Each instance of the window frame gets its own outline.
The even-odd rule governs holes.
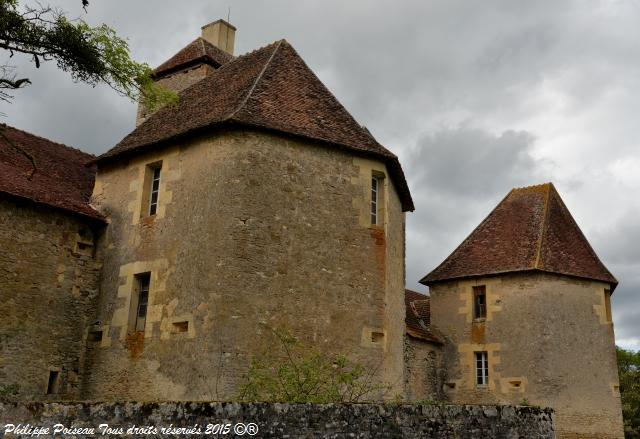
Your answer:
[[[476,321],[482,321],[486,319],[487,313],[487,301],[486,286],[484,285],[472,286],[473,294],[473,319]],[[483,303],[479,303],[479,298],[482,298]]]
[[[162,169],[161,164],[154,166],[149,166],[150,176],[150,187],[149,198],[148,211],[147,209],[148,216],[154,216],[157,214],[157,210],[159,202],[159,196],[161,177],[161,171]]]
[[[148,309],[150,301],[151,279],[151,272],[142,272],[134,275],[134,285],[132,289],[129,316],[129,324],[128,322],[129,333],[133,333],[144,332],[146,329],[146,322],[148,314]]]
[[[475,379],[476,387],[483,388],[488,386],[489,382],[489,372],[488,351],[479,351],[474,353],[475,367]]]
[[[375,226],[379,225],[378,217],[379,217],[380,186],[381,179],[375,175],[372,175],[371,180],[371,196],[370,205],[371,225]]]
[[[604,296],[605,312],[606,320],[609,324],[613,322],[612,318],[611,299],[611,291],[609,288],[605,288],[607,289],[604,289]]]

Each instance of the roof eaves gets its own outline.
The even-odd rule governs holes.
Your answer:
[[[103,215],[88,204],[85,206],[93,212],[91,214],[75,209],[65,207],[55,204],[39,200],[26,196],[14,193],[4,190],[0,190],[0,194],[8,196],[11,198],[26,201],[40,206],[44,206],[78,216],[91,221],[107,224],[107,220]]]
[[[407,327],[406,332],[406,334],[415,339],[416,339],[441,345],[445,344],[443,340],[439,337],[433,334],[427,335],[422,334]]]
[[[524,268],[520,269],[515,269],[475,274],[469,274],[447,277],[432,277],[428,279],[426,275],[420,282],[424,285],[429,286],[444,282],[465,280],[486,277],[492,277],[511,274],[524,273],[544,273],[570,277],[576,279],[583,279],[608,283],[612,286],[611,291],[612,293],[618,284],[617,279],[612,275],[613,280],[609,279],[582,276],[569,273],[565,273],[557,271],[548,270],[537,268]]]

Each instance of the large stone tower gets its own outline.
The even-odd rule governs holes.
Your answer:
[[[431,324],[445,337],[444,358],[448,375],[444,387],[448,400],[457,403],[533,404],[555,408],[558,433],[560,438],[622,438],[623,434],[610,297],[617,284],[616,280],[600,261],[575,222],[551,183],[513,190],[448,258],[421,281],[430,288]]]
[[[311,71],[288,42],[282,40],[237,58],[228,53],[212,61],[211,42],[198,39],[161,67],[156,75],[179,92],[179,103],[149,116],[114,148],[96,159],[98,168],[92,203],[110,222],[100,245],[104,255],[100,298],[86,358],[87,377],[83,395],[88,398],[127,399],[226,399],[233,397],[251,359],[261,353],[271,336],[261,323],[285,328],[329,352],[343,352],[379,371],[374,379],[391,384],[390,398],[403,392],[404,284],[404,212],[414,208],[398,159],[354,120]]]

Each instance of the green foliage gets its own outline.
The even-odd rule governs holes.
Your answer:
[[[105,83],[122,95],[134,100],[141,98],[149,110],[155,111],[160,105],[177,102],[177,95],[172,91],[162,88],[152,81],[152,70],[148,65],[135,62],[131,59],[127,42],[118,36],[115,31],[106,25],[92,27],[82,20],[69,20],[61,11],[46,7],[20,9],[17,0],[0,0],[0,48],[9,52],[12,56],[17,53],[29,56],[38,68],[42,62],[55,61],[59,68],[69,73],[73,79],[95,86],[99,83]],[[7,70],[5,65],[4,74],[0,79],[0,88],[17,89],[31,82],[27,78],[17,79],[6,74]]]
[[[620,388],[625,432],[626,439],[640,439],[640,352],[629,351],[616,347],[618,369],[620,382]]]
[[[19,393],[20,387],[18,384],[11,384],[7,385],[0,385],[0,401],[10,401],[16,397]]]
[[[389,386],[378,384],[373,380],[376,370],[351,361],[345,355],[322,352],[315,347],[302,344],[298,339],[285,330],[275,330],[268,328],[275,338],[274,346],[268,346],[263,355],[253,361],[238,395],[241,401],[257,401],[299,403],[318,403],[355,402],[367,400],[388,392]]]

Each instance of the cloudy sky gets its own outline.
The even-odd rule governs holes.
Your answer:
[[[228,0],[152,1],[93,0],[86,14],[78,0],[51,0],[51,4],[93,24],[107,23],[128,39],[135,59],[156,66],[200,34],[200,26],[230,13],[231,22],[238,27],[235,53],[243,53],[285,37],[356,118],[401,159],[414,197],[417,211],[408,215],[407,240],[407,287],[425,291],[416,281],[442,261],[513,187],[552,181],[601,258],[621,282],[613,298],[617,342],[626,348],[640,349],[640,125],[640,2],[617,0],[533,0],[476,1],[472,0],[322,0]],[[18,93],[12,105],[0,105],[6,123],[94,153],[105,152],[133,128],[136,106],[109,89],[75,84],[51,64],[36,72],[26,59],[10,60],[35,83]]]

